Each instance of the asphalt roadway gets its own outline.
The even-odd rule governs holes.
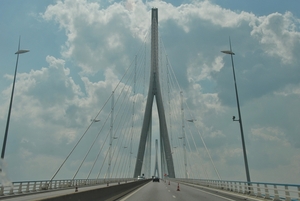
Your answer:
[[[223,193],[225,192],[214,190],[208,190],[201,188],[197,188],[186,185],[176,183],[172,182],[164,181],[161,180],[160,182],[150,182],[133,192],[119,200],[120,201],[169,201],[173,200],[184,201],[243,201],[247,200],[252,201],[259,201],[264,200],[258,198],[250,197],[247,195],[242,195],[242,197],[238,197],[237,194],[229,192]]]

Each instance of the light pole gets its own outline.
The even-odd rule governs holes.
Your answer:
[[[233,121],[234,121],[238,121],[240,125],[240,129],[242,142],[243,151],[246,174],[247,180],[250,186],[250,182],[251,182],[249,170],[247,156],[245,144],[243,129],[241,113],[240,109],[238,93],[236,81],[235,71],[234,67],[233,56],[234,55],[236,54],[233,52],[232,53],[231,42],[229,38],[230,50],[220,51],[223,53],[228,54],[231,56],[231,60],[233,72],[234,81],[236,97],[237,104],[238,110],[239,119],[237,120],[235,120],[235,118],[233,115]]]
[[[14,54],[17,54],[16,66],[15,67],[14,78],[13,83],[11,96],[9,108],[7,120],[5,132],[3,143],[1,155],[1,159],[4,159],[6,144],[8,132],[10,120],[11,111],[13,99],[13,97],[15,85],[16,76],[18,63],[19,55],[30,51],[28,50],[21,50],[20,47],[20,39],[19,37],[18,51]]]

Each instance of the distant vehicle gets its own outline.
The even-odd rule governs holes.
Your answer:
[[[138,176],[137,180],[144,180],[146,178],[143,176]]]
[[[153,178],[153,182],[160,182],[159,179],[159,177],[153,177],[152,180]]]

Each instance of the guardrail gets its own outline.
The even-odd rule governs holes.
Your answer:
[[[240,181],[234,181],[212,180],[194,179],[172,178],[168,178],[168,180],[180,183],[187,183],[207,187],[229,191],[241,194],[248,194],[248,195],[267,199],[271,199],[275,201],[283,201],[281,200],[290,201],[300,201],[300,185],[288,184],[265,183],[259,182],[249,182],[251,183]]]
[[[55,180],[49,181],[51,180],[31,181],[22,181],[14,182],[13,181],[11,185],[4,185],[0,186],[0,198],[4,196],[10,195],[14,195],[31,193],[35,193],[47,191],[60,190],[71,188],[86,186],[90,186],[104,184],[117,183],[126,182],[124,183],[137,180],[134,178],[113,178],[111,179],[75,179]]]

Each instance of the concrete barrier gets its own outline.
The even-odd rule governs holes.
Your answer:
[[[133,182],[118,185],[103,187],[98,189],[88,190],[90,191],[75,192],[71,194],[67,194],[62,196],[53,197],[49,198],[41,199],[41,201],[110,201],[115,200],[129,193],[151,181],[151,179],[146,179],[148,180],[141,180]]]

